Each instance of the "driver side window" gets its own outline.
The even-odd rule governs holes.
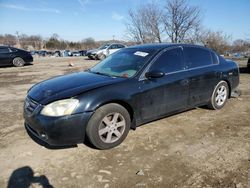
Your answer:
[[[151,71],[156,70],[162,71],[165,73],[169,73],[184,70],[185,68],[185,67],[183,59],[183,53],[182,49],[178,47],[178,48],[171,49],[166,51],[162,54],[158,58],[151,67],[150,69]]]

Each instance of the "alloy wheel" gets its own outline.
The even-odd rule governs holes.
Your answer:
[[[126,124],[126,122],[123,116],[119,113],[115,112],[108,115],[103,118],[99,126],[99,130],[98,133],[101,140],[106,143],[113,143],[120,139],[123,134],[125,130]]]

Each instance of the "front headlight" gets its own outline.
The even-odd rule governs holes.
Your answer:
[[[61,100],[53,102],[47,105],[42,109],[41,113],[42,115],[56,117],[61,116],[68,115],[72,114],[74,110],[75,110],[79,103],[80,102],[76,99],[64,99],[66,100]]]

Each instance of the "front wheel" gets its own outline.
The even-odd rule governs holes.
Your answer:
[[[97,59],[100,60],[102,60],[106,58],[106,55],[102,53],[98,55],[97,54]]]
[[[103,149],[107,149],[112,148],[122,143],[123,141],[126,137],[129,131],[131,122],[130,116],[128,112],[125,108],[118,104],[112,103],[105,105],[96,110],[96,111],[89,121],[86,130],[87,135],[90,141],[96,148]]]
[[[227,82],[223,81],[220,81],[216,86],[213,92],[212,96],[208,105],[209,108],[216,110],[220,109],[226,104],[229,94],[229,88]]]
[[[19,57],[15,57],[17,58],[14,58],[12,62],[15,67],[20,67],[24,66],[25,63],[23,59]]]

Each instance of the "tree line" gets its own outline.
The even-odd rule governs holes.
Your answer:
[[[115,40],[105,41],[94,41],[96,40],[90,37],[77,42],[69,41],[60,38],[58,34],[55,33],[48,39],[47,40],[38,35],[29,35],[31,36],[24,34],[16,35],[8,34],[0,35],[0,45],[4,45],[15,46],[23,49],[30,50],[42,50],[40,49],[47,50],[63,50],[67,49],[74,50],[81,50],[79,49],[86,50],[96,48],[105,43],[118,42],[123,43],[127,45],[131,45],[132,43],[131,42],[127,42]]]
[[[164,5],[161,6],[154,2],[145,4],[138,7],[134,9],[130,9],[125,23],[126,29],[126,35],[128,39],[140,44],[147,43],[163,42],[182,43],[200,44],[208,47],[216,51],[221,54],[227,51],[236,52],[241,52],[250,51],[250,40],[244,40],[240,39],[235,41],[232,43],[230,42],[231,36],[226,34],[221,31],[214,31],[207,29],[202,26],[202,16],[200,7],[194,6],[189,5],[188,0],[166,0]]]

